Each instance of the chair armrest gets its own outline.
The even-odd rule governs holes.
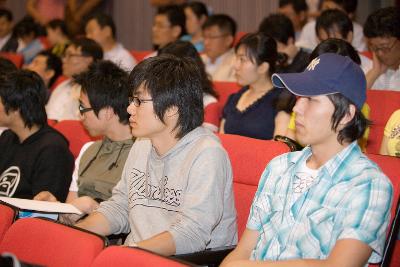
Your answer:
[[[192,253],[182,254],[176,255],[172,257],[175,258],[183,260],[197,265],[208,266],[219,266],[222,261],[236,246],[237,245],[231,245],[233,246],[228,246],[206,249],[207,250]]]

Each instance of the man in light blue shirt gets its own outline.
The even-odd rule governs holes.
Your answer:
[[[367,262],[375,263],[381,260],[389,218],[393,190],[389,179],[361,151],[356,141],[363,133],[368,123],[360,111],[366,99],[366,81],[362,70],[348,57],[327,53],[313,60],[303,73],[273,74],[272,79],[275,86],[287,89],[299,97],[293,110],[296,114],[296,136],[300,143],[309,145],[302,151],[285,154],[272,160],[262,175],[251,209],[246,229],[237,247],[224,261],[222,266],[364,266]]]

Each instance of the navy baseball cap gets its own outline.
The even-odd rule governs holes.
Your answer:
[[[353,103],[355,104],[357,108],[361,109],[366,99],[366,78],[361,68],[348,57],[346,57],[332,53],[325,53],[314,59],[313,59],[304,72],[298,73],[273,74],[272,77],[273,86],[281,88],[286,88],[294,94],[300,96],[311,96],[326,95],[340,93]]]

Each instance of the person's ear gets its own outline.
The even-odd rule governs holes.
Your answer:
[[[269,69],[269,64],[270,63],[264,62],[257,67],[257,72],[262,75],[268,73]]]
[[[347,34],[346,39],[346,41],[351,44],[353,39],[353,35],[354,36],[352,31],[351,31]]]
[[[287,41],[287,45],[289,46],[290,45],[294,45],[294,39],[291,37],[289,37]]]
[[[112,37],[112,31],[110,26],[105,26],[107,27],[102,28],[102,30],[105,34],[105,36],[109,36]]]
[[[177,115],[178,115],[178,107],[176,106],[171,106],[173,107],[169,107],[166,111],[164,117],[167,118],[173,117]]]
[[[181,26],[175,25],[176,26],[172,26],[172,35],[173,35],[175,39],[178,39],[182,32],[182,30]]]
[[[340,121],[339,124],[340,129],[344,128],[345,125],[351,121],[354,117],[356,112],[356,108],[355,105],[351,104],[350,104],[349,108],[349,112],[346,113]]]

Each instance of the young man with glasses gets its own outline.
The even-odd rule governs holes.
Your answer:
[[[85,144],[76,160],[67,202],[73,204],[85,214],[89,213],[96,208],[100,202],[110,198],[112,189],[121,178],[122,170],[134,140],[128,123],[129,115],[126,110],[128,106],[127,100],[129,93],[127,80],[128,74],[123,70],[110,61],[100,61],[92,63],[88,70],[74,77],[76,83],[82,86],[79,101],[79,108],[82,123],[91,136],[105,136],[102,140]],[[37,200],[57,201],[49,192],[37,196]],[[64,221],[68,220],[69,223],[73,223],[82,216],[63,216]]]
[[[111,199],[101,203],[99,209],[76,226],[104,235],[130,232],[124,244],[130,246],[137,246],[167,255],[195,252],[209,248],[235,244],[237,240],[236,214],[233,201],[232,182],[232,172],[228,156],[215,135],[201,126],[203,119],[203,103],[202,78],[196,62],[186,58],[178,58],[171,55],[161,55],[143,61],[137,65],[131,73],[129,79],[132,91],[128,111],[130,115],[129,120],[133,136],[137,137],[126,162],[120,182],[115,186]]]
[[[62,64],[63,73],[68,79],[61,83],[54,89],[46,106],[47,115],[49,119],[60,121],[61,120],[79,120],[78,108],[79,104],[78,100],[79,96],[79,87],[74,86],[72,76],[86,71],[91,63],[95,61],[103,58],[103,51],[99,44],[90,39],[85,38],[81,38],[73,41],[67,48],[63,58],[63,66]]]
[[[400,91],[400,8],[392,7],[386,7],[378,10],[371,14],[367,19],[364,26],[364,34],[367,38],[370,50],[373,52],[373,59],[370,69],[366,72],[367,84],[367,88],[375,89],[394,90]]]
[[[235,59],[235,54],[232,48],[236,32],[236,23],[230,16],[223,14],[217,14],[209,17],[202,27],[203,31],[204,47],[204,53],[202,56],[206,69],[207,73],[211,76],[213,81],[236,81],[233,68]]]

